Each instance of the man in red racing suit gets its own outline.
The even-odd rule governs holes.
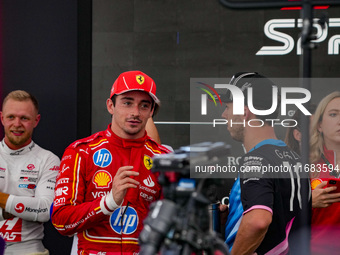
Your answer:
[[[112,122],[105,131],[98,132],[87,138],[76,141],[67,148],[61,161],[60,172],[57,179],[52,220],[55,227],[61,234],[68,235],[78,234],[78,254],[139,254],[138,237],[143,227],[143,221],[147,215],[151,203],[160,198],[161,188],[155,175],[151,172],[152,158],[155,154],[168,153],[169,150],[153,141],[146,133],[145,126],[147,119],[152,116],[155,103],[160,103],[155,95],[156,87],[152,79],[144,73],[136,71],[122,73],[113,85],[110,98],[106,101],[108,110],[112,115]]]

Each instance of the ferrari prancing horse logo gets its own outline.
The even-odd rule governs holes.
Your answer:
[[[141,85],[143,84],[145,80],[144,76],[140,75],[137,75],[136,78],[137,83]]]
[[[153,165],[153,161],[151,157],[147,155],[144,155],[144,160],[143,160],[145,167],[149,170],[151,169]]]

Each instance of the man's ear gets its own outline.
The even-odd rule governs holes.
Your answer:
[[[293,131],[293,135],[294,139],[298,141],[299,142],[301,142],[301,132],[299,130],[295,129]]]
[[[113,115],[114,111],[114,106],[112,101],[109,97],[106,102],[107,109],[110,114]]]
[[[38,113],[35,119],[35,123],[34,127],[38,127],[37,126],[41,118],[41,115],[39,114]]]
[[[247,121],[251,119],[255,119],[254,118],[253,112],[252,114],[251,112],[247,106],[244,106],[244,117]]]
[[[4,125],[3,119],[4,120],[3,112],[1,110],[0,113],[1,123]]]

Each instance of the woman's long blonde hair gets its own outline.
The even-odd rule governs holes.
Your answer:
[[[323,98],[318,105],[313,118],[312,123],[311,129],[310,146],[310,163],[314,164],[318,162],[321,158],[321,156],[324,152],[323,148],[324,144],[324,139],[323,135],[318,129],[319,126],[322,121],[323,115],[326,108],[330,101],[331,101],[336,98],[340,97],[340,91],[335,91]]]

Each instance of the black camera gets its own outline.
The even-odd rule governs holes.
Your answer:
[[[221,142],[215,143],[206,142],[183,147],[170,154],[164,154],[153,157],[153,167],[152,171],[159,175],[158,179],[163,188],[163,194],[165,199],[154,202],[151,206],[148,216],[144,222],[144,227],[139,237],[140,247],[141,245],[140,255],[167,254],[175,255],[180,254],[188,255],[195,254],[229,254],[227,246],[217,233],[212,230],[209,218],[209,205],[213,202],[210,197],[210,190],[212,186],[221,184],[221,179],[211,179],[198,177],[194,178],[190,178],[190,170],[193,170],[195,165],[212,165],[227,157],[230,153],[230,146]]]

